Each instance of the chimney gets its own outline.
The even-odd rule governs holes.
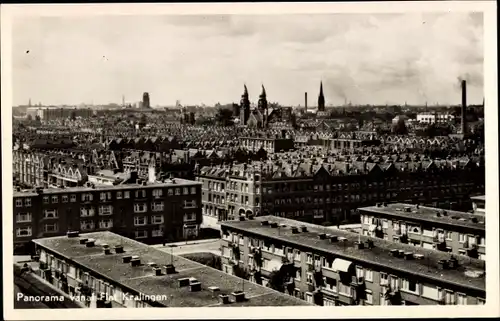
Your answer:
[[[86,244],[86,247],[94,247],[95,245],[95,240],[93,239],[88,239],[85,244]]]
[[[465,135],[466,133],[466,122],[467,102],[467,97],[466,84],[466,80],[462,80],[461,84],[462,92],[462,99],[461,122],[461,126],[462,134]]]
[[[137,256],[132,256],[131,261],[130,259],[131,266],[139,266],[141,263],[140,258]]]
[[[127,256],[123,256],[122,258],[122,262],[125,263],[130,263],[130,262],[132,258],[132,256],[128,255]]]
[[[87,243],[86,242],[89,240],[86,238],[81,238],[79,241],[79,243],[83,245]]]
[[[306,93],[305,91],[305,111],[307,114],[308,102],[307,91]]]
[[[124,251],[123,246],[119,245],[116,245],[115,247],[115,251],[117,254],[124,253]]]
[[[68,231],[67,233],[67,237],[70,238],[78,237],[79,236],[79,232],[77,231]]]

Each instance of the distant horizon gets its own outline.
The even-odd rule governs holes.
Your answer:
[[[405,101],[414,105],[435,102],[453,104],[461,101],[459,78],[468,80],[468,99],[471,104],[482,103],[484,95],[484,22],[482,13],[466,12],[434,12],[430,13],[374,14],[191,15],[119,16],[111,15],[88,17],[25,17],[13,19],[12,51],[13,105],[27,104],[29,99],[51,105],[92,103],[100,105],[113,101],[140,101],[144,92],[149,92],[152,105],[174,105],[178,99],[182,105],[215,104],[220,101],[239,102],[245,83],[251,99],[256,102],[264,84],[268,101],[277,101],[289,106],[304,105],[304,92],[309,94],[309,104],[316,104],[321,81],[327,104],[340,105],[347,101],[357,104],[403,105]]]

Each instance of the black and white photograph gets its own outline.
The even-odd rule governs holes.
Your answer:
[[[438,316],[498,316],[498,107],[497,92],[496,13],[494,1],[434,3],[351,3],[295,4],[289,3],[189,4],[74,4],[47,6],[2,5],[2,157],[5,319],[145,318],[151,315],[176,319],[197,315],[199,319],[224,318],[347,316],[420,316],[425,312]]]

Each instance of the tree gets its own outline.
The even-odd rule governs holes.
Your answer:
[[[73,109],[73,111],[71,111],[70,118],[72,121],[76,120],[76,113]]]
[[[398,120],[392,127],[392,132],[397,135],[406,135],[408,134],[408,130],[404,121],[402,120]]]
[[[225,126],[229,126],[233,124],[232,119],[232,113],[233,113],[231,109],[224,108],[220,108],[217,110],[216,117],[216,121],[217,121],[219,125]]]

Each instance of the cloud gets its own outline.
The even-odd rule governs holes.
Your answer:
[[[14,61],[14,99],[17,104],[24,103],[30,99],[50,103],[67,103],[120,101],[123,94],[132,101],[138,101],[143,91],[150,91],[152,103],[171,104],[178,99],[185,103],[206,103],[238,101],[243,83],[247,83],[251,96],[259,96],[261,82],[265,84],[269,99],[292,105],[303,103],[303,91],[314,93],[319,90],[319,83],[322,79],[327,103],[338,104],[350,99],[353,103],[376,103],[395,102],[423,103],[428,100],[452,103],[457,100],[457,77],[468,77],[471,101],[483,101],[483,22],[482,13],[432,13],[427,14],[376,14],[264,15],[105,16],[89,18],[40,18],[18,21],[14,27],[13,57]]]

